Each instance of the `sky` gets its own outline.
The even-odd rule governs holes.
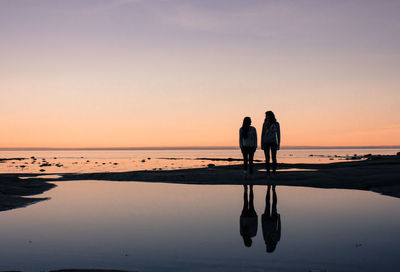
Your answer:
[[[234,146],[238,144],[238,131],[245,116],[250,116],[260,136],[265,111],[272,110],[280,123],[282,132],[282,145],[341,146],[400,145],[400,19],[400,1],[343,0],[333,1],[278,1],[202,0],[197,1],[153,0],[0,0],[0,147],[107,147]]]

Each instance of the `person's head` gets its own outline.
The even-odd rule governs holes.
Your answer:
[[[243,119],[243,123],[242,127],[249,127],[251,124],[251,118],[250,117],[246,117]]]
[[[268,111],[265,113],[266,115],[265,119],[267,123],[272,124],[276,122],[276,119],[274,113],[272,111]]]
[[[275,250],[277,245],[277,241],[269,241],[266,245],[266,251],[267,253],[271,253]]]
[[[248,133],[251,123],[251,119],[250,117],[246,117],[243,119],[242,130],[242,135],[241,135],[243,138],[247,138],[248,137]]]
[[[246,235],[247,236],[243,236],[243,240],[246,247],[251,247],[252,243],[252,241],[251,237]]]

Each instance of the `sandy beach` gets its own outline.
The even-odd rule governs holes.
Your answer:
[[[136,181],[145,182],[156,182],[186,184],[229,185],[239,185],[244,184],[265,185],[270,184],[292,186],[301,186],[308,187],[367,190],[394,197],[400,197],[400,156],[381,156],[377,155],[361,161],[341,162],[322,164],[288,163],[279,165],[280,172],[275,176],[270,177],[262,170],[264,166],[260,163],[255,164],[255,174],[250,178],[245,178],[242,173],[240,164],[227,166],[212,166],[202,168],[175,170],[90,173],[64,173],[58,178],[42,175],[39,179],[36,174],[0,174],[0,211],[22,207],[46,199],[30,197],[39,194],[56,186],[53,182],[80,180],[99,180],[132,182]]]

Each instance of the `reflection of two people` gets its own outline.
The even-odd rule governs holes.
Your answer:
[[[277,213],[277,196],[275,186],[269,185],[267,190],[265,211],[261,218],[262,224],[263,237],[266,244],[266,251],[270,253],[274,251],[281,236],[281,225],[280,214]],[[242,212],[240,218],[240,233],[243,239],[245,246],[250,247],[252,244],[252,238],[256,236],[258,225],[258,217],[254,207],[254,199],[253,186],[250,184],[250,192],[248,192],[248,187],[244,184],[244,203]],[[271,195],[271,186],[272,188],[272,209],[270,203]]]

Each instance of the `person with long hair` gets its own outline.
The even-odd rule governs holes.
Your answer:
[[[281,134],[280,129],[280,125],[277,121],[273,112],[267,110],[265,119],[262,130],[261,143],[261,147],[264,151],[266,162],[266,166],[267,174],[270,175],[270,159],[272,156],[272,164],[273,174],[276,174],[277,164],[277,160],[276,158],[277,152],[280,148]]]
[[[272,200],[272,208],[271,210],[270,193],[271,189],[271,185],[268,185],[266,197],[266,204],[264,214],[262,214],[261,222],[262,224],[263,237],[266,245],[266,251],[271,254],[275,249],[281,237],[281,219],[280,215],[277,211],[277,197],[275,185],[272,186],[273,197]]]
[[[248,172],[251,175],[253,172],[253,162],[254,154],[256,150],[257,146],[257,133],[255,127],[251,126],[251,118],[249,117],[245,117],[243,121],[243,124],[239,131],[239,143],[241,151],[243,155],[244,165],[243,167],[245,176]]]
[[[256,236],[258,227],[258,216],[255,210],[254,205],[254,200],[253,185],[250,185],[250,191],[248,195],[248,189],[247,185],[244,185],[244,203],[241,215],[240,216],[240,233],[243,239],[243,241],[246,247],[250,247],[252,244],[252,238]]]

